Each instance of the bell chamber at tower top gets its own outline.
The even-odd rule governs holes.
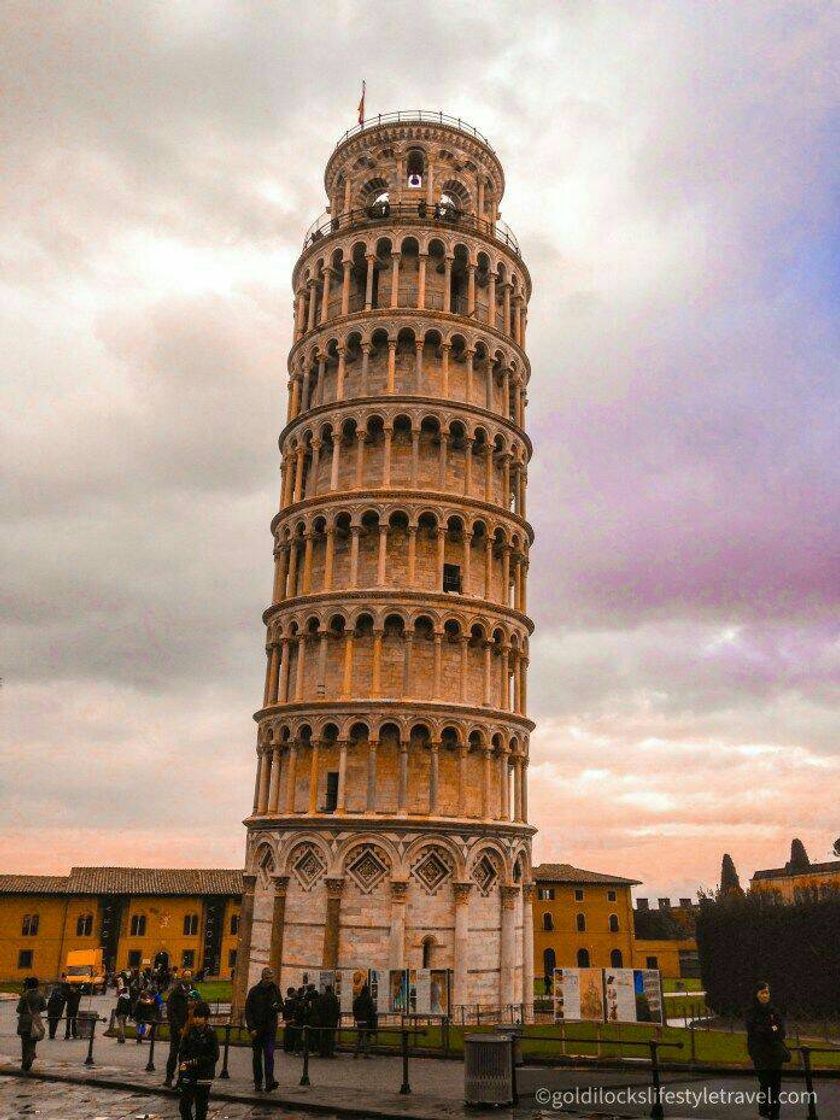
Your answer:
[[[500,222],[499,205],[505,185],[501,165],[489,145],[470,130],[441,123],[396,121],[369,126],[346,137],[330,157],[324,178],[329,201],[327,216],[312,226],[293,274],[295,330],[289,362],[289,420],[308,409],[356,396],[385,394],[431,396],[460,400],[499,414],[521,427],[525,390],[530,372],[525,350],[530,278],[511,233]]]

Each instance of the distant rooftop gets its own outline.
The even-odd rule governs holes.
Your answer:
[[[640,885],[641,881],[582,869],[566,863],[546,863],[536,866],[533,870],[534,881],[543,882],[582,884],[609,884],[629,886]]]
[[[835,873],[840,875],[840,860],[818,863],[811,863],[804,865],[792,866],[788,864],[781,868],[759,870],[755,871],[752,877],[752,881],[768,879],[805,877],[817,874]]]
[[[73,867],[68,876],[47,876],[0,874],[0,895],[18,894],[65,895],[196,895],[237,896],[243,893],[243,874],[241,870],[225,869],[164,869],[117,867]]]

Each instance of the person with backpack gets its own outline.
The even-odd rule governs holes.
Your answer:
[[[18,1017],[17,1033],[21,1040],[21,1068],[24,1073],[28,1073],[36,1056],[37,1042],[43,1039],[46,1032],[41,1014],[47,1009],[47,1003],[39,988],[39,980],[31,975],[24,980],[24,989],[16,1009]]]
[[[219,1044],[216,1032],[209,1024],[210,1008],[204,1000],[198,1000],[192,1010],[191,1020],[181,1039],[178,1054],[179,1089],[180,1093],[179,1109],[182,1120],[206,1120],[211,1086],[219,1056]]]

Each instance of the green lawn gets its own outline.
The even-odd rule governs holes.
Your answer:
[[[662,985],[664,992],[673,992],[683,990],[690,992],[697,992],[702,990],[702,981],[698,978],[675,979],[673,978],[663,978]]]
[[[225,1003],[229,1003],[231,999],[232,986],[230,980],[213,980],[199,983],[195,986],[205,1000],[211,1004],[216,1002]]]

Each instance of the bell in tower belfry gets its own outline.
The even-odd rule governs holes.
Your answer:
[[[532,531],[525,515],[530,445],[524,423],[529,368],[525,345],[530,278],[515,239],[498,217],[505,173],[490,143],[467,124],[439,113],[395,113],[366,122],[340,139],[325,168],[328,212],[310,228],[293,273],[294,341],[289,356],[288,421],[278,440],[282,457],[279,509],[272,522],[274,573],[272,600],[266,611],[266,671],[262,706],[257,713],[256,782],[247,828],[246,870],[234,999],[238,1007],[266,964],[274,968],[281,991],[322,970],[440,970],[436,994],[456,1016],[462,1004],[518,1008],[530,1019],[533,999],[531,837],[527,806],[529,735],[526,688],[530,633],[526,591]]]

